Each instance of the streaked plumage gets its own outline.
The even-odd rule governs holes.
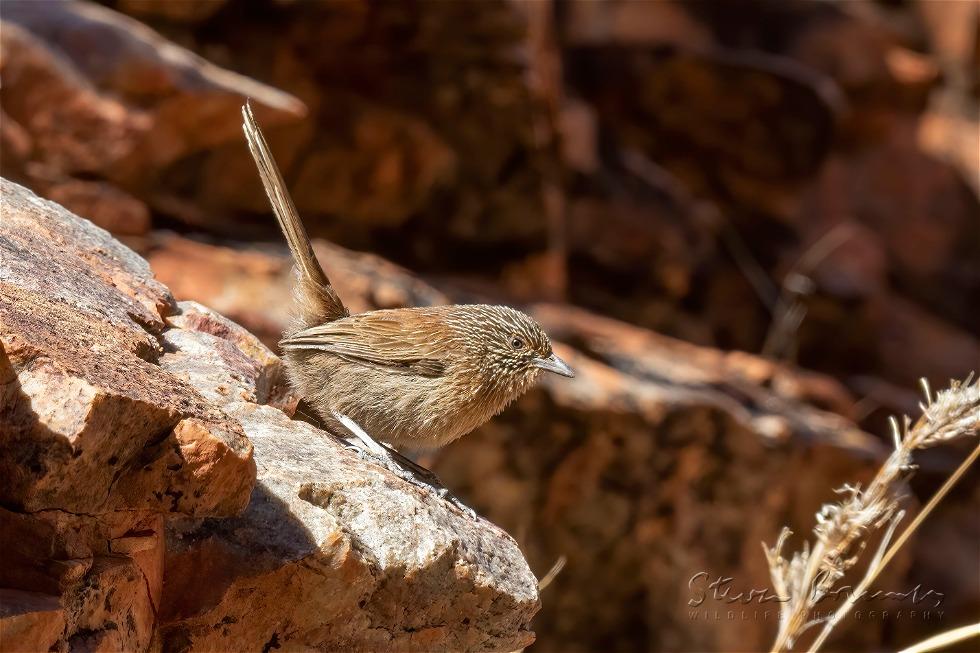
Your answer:
[[[464,305],[380,310],[350,316],[316,259],[308,238],[249,106],[243,108],[245,134],[275,214],[297,263],[297,325],[281,341],[290,381],[332,430],[342,435],[345,430],[334,418],[334,410],[352,419],[376,439],[416,448],[437,448],[472,430],[496,414],[529,388],[542,369],[570,376],[572,371],[552,351],[550,340],[532,317],[506,306]]]

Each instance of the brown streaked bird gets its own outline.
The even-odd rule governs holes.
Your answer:
[[[325,428],[337,434],[360,427],[376,440],[423,450],[440,447],[466,434],[497,414],[532,385],[542,370],[572,377],[573,370],[553,352],[549,337],[529,315],[502,305],[457,305],[379,310],[350,316],[315,257],[312,246],[263,135],[247,102],[243,109],[243,128],[270,203],[296,262],[298,280],[295,290],[297,310],[296,321],[280,341],[291,383],[323,420]]]

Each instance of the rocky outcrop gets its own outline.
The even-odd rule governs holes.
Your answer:
[[[542,574],[562,555],[569,563],[544,595],[542,611],[535,620],[538,644],[548,650],[588,651],[606,648],[613,642],[623,649],[716,650],[735,640],[752,650],[769,644],[771,619],[727,621],[714,616],[725,604],[707,603],[698,618],[690,618],[688,581],[698,572],[737,578],[739,587],[768,587],[768,573],[758,542],[773,540],[783,524],[805,534],[812,527],[813,513],[839,483],[865,478],[883,450],[849,420],[854,401],[831,379],[746,354],[699,347],[562,304],[541,304],[528,308],[557,341],[558,352],[577,370],[576,379],[547,380],[490,423],[423,461],[433,466],[448,486],[519,538],[535,570]],[[254,249],[235,250],[169,235],[158,239],[148,258],[159,276],[199,301],[220,303],[223,310],[250,321],[258,301],[265,310],[254,326],[273,335],[280,333],[287,320],[291,279],[288,256]],[[319,241],[313,245],[341,296],[355,311],[481,298],[446,283],[440,290],[382,259]],[[191,285],[186,279],[210,279],[214,283]]]
[[[107,233],[4,180],[2,345],[4,350],[4,437],[0,468],[3,504],[28,512],[53,509],[90,514],[127,510],[154,510],[187,514],[233,515],[246,505],[254,476],[251,447],[240,426],[204,399],[196,389],[178,380],[155,363],[164,350],[157,336],[164,330],[163,316],[172,311],[173,300],[166,288],[154,280],[145,261],[119,245]]]
[[[0,572],[0,637],[3,650],[247,650],[282,646],[336,650],[513,650],[534,641],[528,625],[538,606],[536,582],[513,539],[493,524],[466,516],[434,493],[407,483],[361,458],[324,432],[286,416],[296,402],[284,388],[279,359],[247,331],[213,311],[190,302],[176,303],[165,286],[154,280],[145,261],[88,222],[10,182],[2,180],[3,218],[0,222],[0,479],[0,545],[6,558]]]

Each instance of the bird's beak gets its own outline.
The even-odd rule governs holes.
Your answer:
[[[536,358],[532,361],[536,366],[544,370],[549,371],[567,377],[574,377],[575,373],[562,359],[555,354],[553,354],[545,358]]]

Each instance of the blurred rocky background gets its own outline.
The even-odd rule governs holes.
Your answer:
[[[97,3],[4,1],[0,50],[0,173],[104,227],[148,258],[157,276],[181,300],[196,300],[234,319],[274,347],[289,307],[289,262],[239,130],[241,99],[250,96],[327,270],[353,310],[450,301],[495,300],[530,307],[584,372],[573,385],[548,384],[471,437],[424,459],[481,512],[516,535],[539,577],[562,555],[569,564],[542,596],[534,650],[756,650],[771,641],[772,623],[689,618],[687,580],[698,571],[735,578],[740,588],[768,584],[759,540],[773,541],[783,523],[804,535],[834,486],[866,475],[883,449],[869,433],[884,434],[889,413],[916,413],[918,377],[940,387],[980,367],[980,18],[972,0],[746,0],[332,1],[114,0]],[[924,527],[892,590],[928,585],[947,594],[943,621],[889,620],[852,624],[842,632],[848,647],[894,649],[980,611],[978,475],[973,473]],[[921,500],[957,465],[956,451],[926,456],[910,490]]]

